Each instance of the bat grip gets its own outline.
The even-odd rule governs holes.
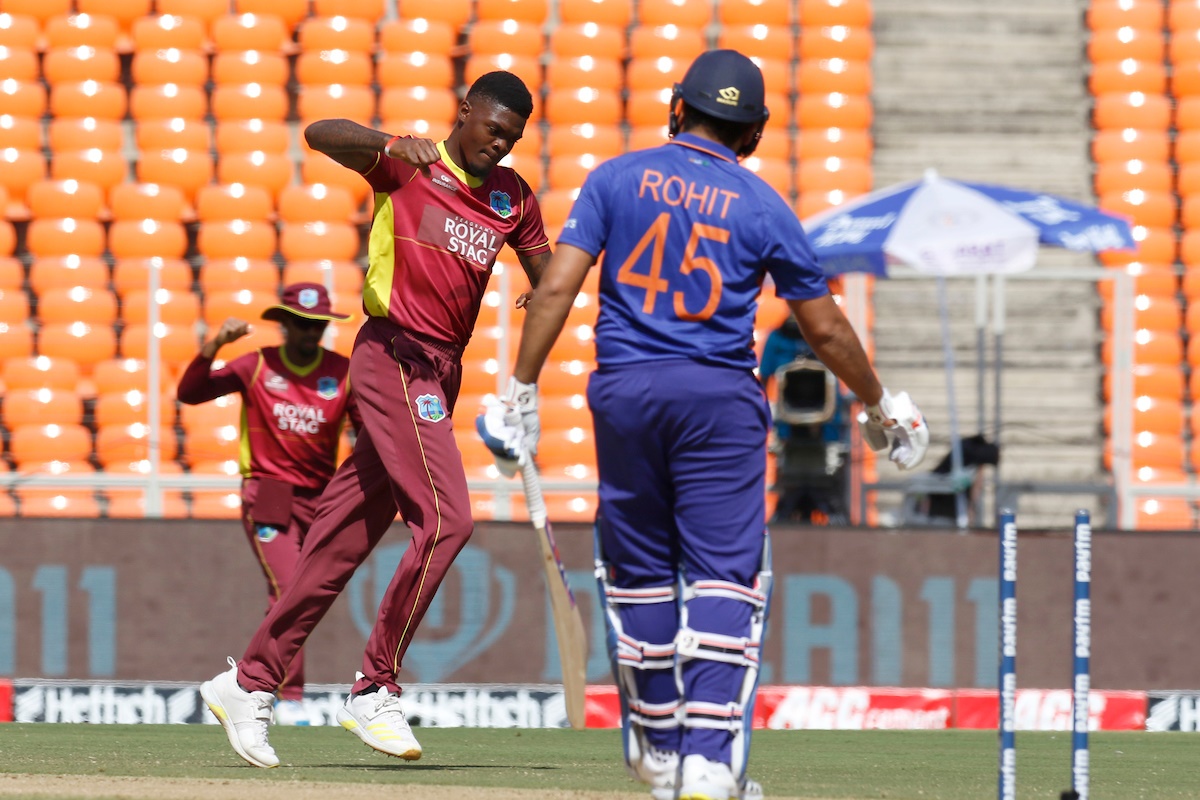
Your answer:
[[[521,469],[527,507],[532,523],[538,527],[546,527],[547,513],[540,478],[535,464],[530,459]]]

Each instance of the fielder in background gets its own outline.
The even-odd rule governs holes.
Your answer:
[[[506,397],[511,455],[522,461],[536,453],[539,430],[536,381],[585,277],[602,252],[599,317],[595,332],[597,369],[590,377],[587,394],[594,420],[599,476],[597,575],[609,625],[609,650],[623,705],[625,760],[635,777],[650,785],[654,798],[761,798],[762,788],[745,776],[762,635],[766,620],[771,574],[765,519],[765,452],[771,412],[756,375],[752,344],[756,299],[768,273],[818,356],[869,408],[862,422],[869,441],[906,469],[920,463],[929,440],[920,414],[905,394],[891,396],[882,388],[856,336],[832,298],[797,218],[780,195],[737,162],[754,151],[768,117],[761,71],[736,51],[718,50],[699,55],[673,93],[669,113],[670,142],[654,149],[626,154],[598,166],[586,179],[527,314],[518,357]]]
[[[349,318],[332,310],[326,288],[318,284],[298,283],[285,287],[280,302],[264,311],[261,318],[282,324],[285,345],[259,349],[212,369],[220,348],[251,333],[251,326],[243,320],[229,318],[183,372],[177,392],[179,401],[193,406],[236,392],[242,395],[240,469],[243,477],[241,513],[244,531],[267,580],[269,611],[293,578],[304,540],[312,524],[319,497],[334,473],[340,434],[347,416],[357,431],[362,424],[349,382],[349,359],[319,345],[329,321]],[[307,725],[310,720],[303,706],[304,652],[298,651],[287,666],[286,677],[278,688],[275,721],[280,724]]]
[[[400,513],[413,536],[383,597],[351,695],[337,714],[338,723],[378,751],[413,761],[423,753],[400,708],[398,677],[406,651],[436,591],[474,529],[466,477],[451,423],[462,379],[461,354],[470,338],[499,248],[508,243],[535,287],[551,254],[538,204],[528,184],[513,169],[498,166],[521,137],[533,107],[530,92],[516,75],[497,70],[477,79],[459,105],[455,124],[444,142],[378,132],[346,120],[321,120],[305,128],[306,143],[363,176],[374,190],[375,204],[363,301],[367,318],[351,351],[350,376],[364,424],[355,446],[323,494],[292,582],[253,636],[240,662],[201,686],[202,697],[222,723],[233,749],[250,764],[273,768],[280,761],[266,738],[275,690],[284,682],[290,660]]]

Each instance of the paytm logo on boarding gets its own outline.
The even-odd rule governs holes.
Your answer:
[[[459,255],[467,260],[486,268],[493,262],[505,240],[504,235],[484,224],[467,220],[460,216],[434,206],[426,206],[418,230],[418,239],[439,249]]]

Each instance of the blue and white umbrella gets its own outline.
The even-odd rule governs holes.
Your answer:
[[[1007,274],[1028,270],[1035,265],[1039,244],[1092,252],[1136,248],[1129,223],[1125,218],[1051,194],[944,178],[931,170],[920,180],[899,184],[861,196],[803,221],[809,240],[828,275],[859,271],[885,276],[889,264],[906,264],[919,271],[936,275]]]

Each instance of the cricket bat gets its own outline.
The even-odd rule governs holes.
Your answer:
[[[587,641],[580,613],[566,575],[548,519],[540,478],[536,466],[530,461],[521,470],[528,511],[537,535],[546,582],[549,593],[560,660],[567,717],[572,728],[580,730],[585,728],[585,704]]]

